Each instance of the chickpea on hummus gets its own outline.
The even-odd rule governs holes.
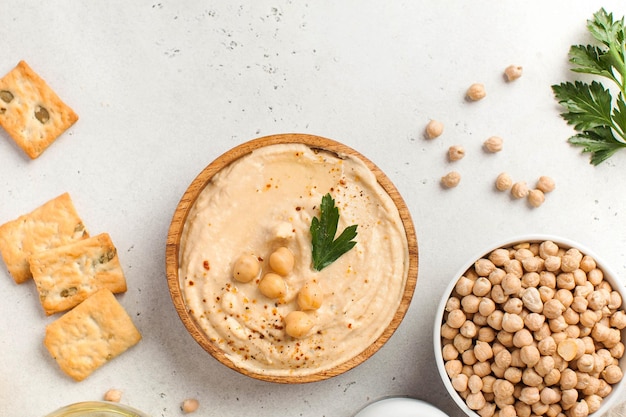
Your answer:
[[[201,328],[237,367],[256,373],[274,376],[307,375],[330,369],[358,355],[380,336],[391,321],[401,301],[409,266],[408,245],[403,223],[394,202],[377,181],[375,175],[360,159],[311,148],[302,144],[278,144],[260,148],[230,164],[215,175],[196,200],[185,223],[180,245],[180,285],[188,309]],[[324,269],[316,271],[312,266],[311,220],[319,215],[321,198],[328,193],[335,200],[339,213],[338,234],[349,225],[358,225],[357,244]]]

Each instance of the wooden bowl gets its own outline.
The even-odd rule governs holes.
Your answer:
[[[358,152],[336,141],[316,136],[303,134],[282,134],[258,138],[242,144],[228,151],[209,164],[192,182],[182,197],[175,211],[168,233],[166,247],[166,274],[172,300],[181,320],[191,335],[201,347],[226,366],[245,375],[262,380],[280,383],[302,383],[324,380],[345,372],[362,363],[380,349],[396,330],[403,318],[409,306],[416,286],[418,267],[418,249],[416,236],[411,217],[405,203],[396,188],[380,169]],[[235,365],[219,347],[210,340],[190,313],[185,303],[179,276],[180,258],[179,253],[182,233],[189,213],[199,195],[215,174],[234,161],[260,148],[270,145],[290,143],[304,144],[313,149],[319,149],[341,155],[348,155],[360,159],[374,174],[377,181],[391,198],[397,208],[404,227],[408,244],[408,270],[400,303],[390,323],[378,338],[366,349],[350,359],[331,369],[305,375],[274,376],[250,371]]]

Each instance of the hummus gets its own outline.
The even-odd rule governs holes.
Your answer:
[[[355,157],[312,149],[302,144],[278,144],[260,148],[230,164],[216,174],[198,197],[187,218],[180,244],[180,285],[188,310],[213,343],[222,350],[235,366],[257,374],[276,376],[307,375],[330,369],[358,355],[379,337],[391,321],[401,301],[408,273],[408,245],[403,224],[395,204],[363,162]],[[321,271],[312,269],[311,218],[320,216],[319,209],[322,197],[330,192],[340,213],[337,236],[348,226],[358,224],[356,246]],[[323,303],[317,310],[306,311],[314,325],[301,339],[286,335],[284,320],[288,313],[299,309],[296,299],[300,289],[310,280],[319,284],[323,293]],[[271,271],[268,261],[270,254],[279,247],[288,247],[295,257],[294,269],[284,277],[287,285],[286,295],[279,300],[267,298],[259,292],[258,284],[263,274]],[[233,279],[233,265],[240,256],[251,254],[259,260],[262,271],[256,279],[244,284]]]

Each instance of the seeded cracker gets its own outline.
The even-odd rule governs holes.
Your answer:
[[[111,291],[107,289],[101,289],[74,308],[47,326],[44,344],[61,369],[68,375],[77,381],[83,380],[105,363],[121,354],[141,340],[141,335],[125,310],[117,300]]]
[[[21,216],[0,226],[0,252],[9,272],[17,284],[21,284],[32,277],[29,265],[29,259],[31,255],[53,248],[58,247],[89,236],[87,231],[76,211],[68,193],[65,193],[51,200],[29,213]]]
[[[22,150],[33,160],[46,150],[61,134],[78,120],[78,116],[69,106],[64,103],[39,75],[32,70],[25,61],[20,61],[17,66],[0,80],[0,124],[8,133]]]
[[[107,288],[114,293],[125,292],[127,288],[125,277],[118,258],[116,249],[108,234],[104,233],[93,237],[77,241],[60,247],[37,253],[30,257],[30,267],[39,295],[42,306],[47,315],[67,310],[77,305],[101,288]]]

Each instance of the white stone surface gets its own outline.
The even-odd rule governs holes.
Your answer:
[[[510,236],[531,233],[557,234],[590,246],[624,278],[626,271],[626,150],[597,167],[565,140],[573,133],[561,118],[550,85],[578,77],[568,70],[567,54],[570,44],[591,42],[584,23],[602,6],[619,17],[626,15],[626,4],[618,0],[490,1],[293,1],[289,0],[225,1],[42,1],[4,0],[0,3],[1,75],[23,59],[27,61],[80,116],[80,120],[37,160],[31,161],[0,131],[0,224],[14,218],[67,190],[91,233],[110,232],[128,277],[128,292],[119,298],[145,337],[138,345],[78,384],[62,374],[42,344],[45,327],[55,317],[44,317],[33,282],[15,285],[3,266],[0,274],[0,416],[40,417],[67,403],[98,399],[111,387],[123,390],[123,402],[155,416],[181,416],[180,405],[188,396],[200,400],[199,416],[249,416],[351,417],[370,402],[389,396],[408,396],[429,402],[454,417],[462,416],[438,379],[431,339],[434,311],[453,273],[478,249]],[[225,367],[204,352],[187,334],[170,301],[165,278],[165,240],[172,214],[187,185],[209,163],[233,146],[260,136],[289,132],[309,133],[332,138],[358,150],[384,170],[403,195],[415,221],[420,253],[418,286],[411,306],[400,328],[378,353],[354,370],[324,382],[288,386],[252,380]],[[493,182],[501,170],[532,185],[540,175],[551,175],[558,185],[538,210],[494,190]],[[430,142],[423,137],[424,126],[432,117],[445,123],[444,135]],[[488,97],[472,104],[463,99],[466,88],[474,82],[484,83]],[[453,168],[463,176],[457,189],[442,190],[439,178]],[[481,143],[493,134],[504,138],[503,152],[486,155]],[[512,84],[504,81],[503,71],[510,63],[524,66],[524,75]],[[447,148],[455,143],[465,146],[466,158],[450,164],[446,159]]]

